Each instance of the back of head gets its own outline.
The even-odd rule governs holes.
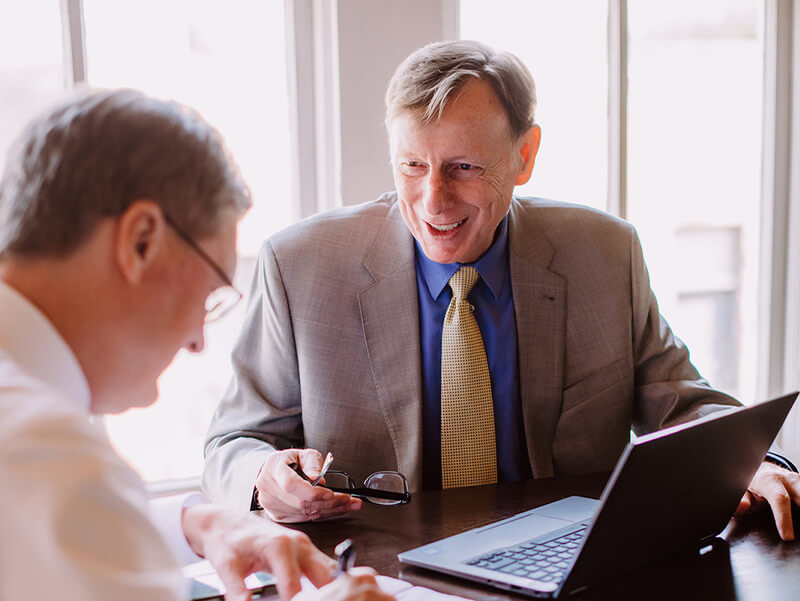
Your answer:
[[[471,78],[480,78],[491,85],[506,110],[513,135],[518,138],[533,126],[536,101],[535,85],[531,74],[519,58],[509,52],[497,51],[486,45],[475,41],[450,41],[430,44],[414,52],[400,64],[390,81],[386,96],[387,124],[400,112],[409,111],[417,113],[424,124],[439,119],[448,102],[455,97]]]
[[[100,219],[121,215],[133,201],[144,199],[154,201],[192,236],[200,238],[214,234],[223,215],[230,210],[239,215],[251,205],[250,194],[218,133],[195,112],[174,102],[154,99],[134,90],[113,90],[97,92],[83,92],[46,112],[27,126],[10,150],[0,186],[0,259],[64,256],[77,248],[90,236]]]

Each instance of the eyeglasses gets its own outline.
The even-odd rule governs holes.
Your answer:
[[[345,493],[379,505],[396,505],[408,503],[411,497],[408,488],[406,479],[401,473],[394,471],[378,471],[367,477],[363,483],[358,483],[346,473],[338,470],[329,470],[324,474],[325,484],[316,484],[335,492]],[[302,478],[313,485],[315,481],[310,479],[295,461],[287,465]]]
[[[165,212],[163,212],[164,218],[166,222],[173,230],[220,278],[225,284],[216,289],[207,297],[205,305],[206,312],[205,323],[210,323],[217,320],[231,310],[242,298],[243,294],[235,288],[232,282],[221,267]]]

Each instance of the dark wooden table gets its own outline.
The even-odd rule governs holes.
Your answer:
[[[345,538],[352,538],[357,550],[357,565],[369,565],[382,574],[401,578],[414,584],[478,600],[526,598],[422,569],[400,565],[396,557],[399,552],[510,516],[516,513],[571,495],[598,498],[608,474],[596,474],[444,491],[428,491],[413,495],[411,504],[395,507],[384,507],[365,503],[361,511],[345,518],[296,526],[303,531],[325,552],[332,555],[335,545]],[[591,590],[575,598],[591,600],[622,599],[663,599],[769,601],[800,599],[800,543],[785,543],[780,540],[768,512],[761,512],[731,522],[721,536],[721,541],[713,550],[701,555],[695,550],[672,556],[648,567]],[[800,515],[795,515],[795,525],[800,533]]]

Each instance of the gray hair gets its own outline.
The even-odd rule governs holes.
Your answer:
[[[402,111],[416,112],[424,124],[440,118],[446,105],[466,84],[473,77],[486,81],[491,85],[505,109],[510,123],[512,135],[517,138],[533,127],[536,96],[534,80],[529,71],[519,58],[508,52],[495,50],[487,45],[474,41],[451,41],[430,44],[414,52],[400,64],[389,83],[386,95],[387,123]]]
[[[175,102],[158,100],[132,90],[113,90],[98,92],[83,92],[46,112],[27,126],[10,150],[0,186],[0,258],[65,255],[78,248],[90,235],[101,219],[122,215],[135,200],[145,199],[154,201],[190,235],[201,239],[217,232],[224,212],[242,214],[251,204],[250,192],[227,151],[221,135],[195,112]]]

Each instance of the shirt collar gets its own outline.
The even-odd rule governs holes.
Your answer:
[[[498,298],[503,290],[508,277],[508,215],[506,215],[497,227],[495,238],[488,250],[474,263],[453,263],[443,264],[432,261],[425,255],[419,244],[415,239],[417,264],[431,296],[435,301],[440,296],[454,273],[463,265],[474,266],[494,298]]]
[[[34,377],[61,392],[64,397],[86,412],[90,411],[90,390],[81,366],[72,351],[47,318],[26,298],[0,279],[0,347],[25,371]]]

